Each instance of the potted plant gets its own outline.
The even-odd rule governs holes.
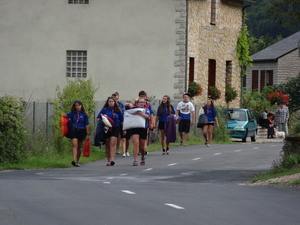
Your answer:
[[[198,83],[193,81],[194,82],[191,82],[189,83],[188,92],[191,98],[195,97],[196,96],[200,96],[202,93],[202,88],[201,84]]]
[[[228,103],[236,99],[238,95],[238,93],[236,89],[231,86],[232,85],[227,84],[225,88],[225,100],[227,104],[228,105],[230,104]]]
[[[221,91],[215,86],[209,86],[208,91],[208,97],[213,100],[217,100],[221,98]]]

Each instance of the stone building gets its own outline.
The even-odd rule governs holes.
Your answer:
[[[288,77],[295,77],[299,75],[300,71],[300,31],[266,48],[252,55],[251,57],[253,60],[253,66],[248,69],[246,80],[246,84],[247,90],[251,91],[254,89],[260,91],[266,86],[271,86],[279,84],[286,82]]]
[[[187,91],[189,81],[195,81],[201,83],[203,87],[203,95],[194,100],[202,103],[207,97],[207,87],[215,85],[221,90],[224,100],[225,84],[230,83],[240,91],[240,71],[236,54],[236,48],[237,38],[242,25],[244,4],[251,4],[252,0],[115,0],[14,0],[10,1],[0,0],[0,27],[1,33],[0,50],[0,62],[1,72],[0,95],[8,94],[23,97],[27,100],[47,101],[47,99],[55,97],[55,90],[57,86],[64,87],[68,79],[87,79],[92,78],[94,85],[100,88],[95,95],[95,100],[104,100],[113,92],[118,91],[122,100],[134,99],[140,90],[144,90],[150,95],[154,95],[159,99],[167,93],[173,99],[181,99],[183,92]],[[239,106],[239,98],[232,105]],[[220,103],[225,103],[221,98]]]

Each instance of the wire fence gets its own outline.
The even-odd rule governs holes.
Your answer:
[[[52,120],[54,113],[54,105],[49,102],[34,102],[36,101],[27,103],[27,104],[23,113],[25,121],[25,125],[30,133],[35,134],[42,134],[49,135],[53,132],[52,124]],[[106,101],[97,101],[95,104],[95,115],[89,117],[89,120],[92,125],[96,125],[96,118],[99,112],[103,107]],[[195,104],[195,125],[191,127],[191,133],[198,136],[199,134],[199,129],[195,126],[198,119],[198,113],[201,106]],[[162,100],[155,99],[150,101],[151,102],[155,116],[158,107]],[[170,102],[174,106],[175,110],[177,105],[179,101],[174,101],[174,100]],[[120,101],[125,104],[127,101]],[[67,113],[69,112],[64,112]]]

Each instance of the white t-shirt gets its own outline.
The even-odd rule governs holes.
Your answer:
[[[195,111],[194,106],[191,102],[186,102],[186,103],[182,101],[180,101],[177,106],[177,110],[179,111],[179,117],[180,115],[181,119],[186,120],[190,120],[191,118],[191,112]]]

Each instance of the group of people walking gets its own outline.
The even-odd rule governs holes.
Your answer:
[[[172,105],[168,95],[164,95],[160,104],[157,109],[157,114],[154,115],[153,107],[148,99],[145,91],[140,91],[138,99],[135,102],[129,101],[125,104],[118,101],[119,97],[118,92],[113,93],[112,96],[108,97],[103,107],[100,111],[97,117],[97,121],[101,121],[104,114],[111,121],[112,125],[104,134],[106,154],[107,161],[106,165],[111,166],[115,165],[115,157],[119,143],[122,143],[123,157],[130,156],[128,150],[130,138],[133,143],[133,166],[138,166],[138,155],[141,155],[140,164],[141,166],[145,165],[145,156],[147,153],[147,139],[149,130],[158,129],[161,134],[162,155],[170,155],[170,143],[176,142],[176,125],[178,122],[178,130],[180,138],[180,146],[187,146],[187,140],[190,128],[194,124],[195,118],[195,108],[189,97],[188,93],[183,93],[183,100],[179,102],[176,108]],[[77,127],[77,131],[75,135],[71,140],[73,147],[73,158],[72,165],[78,167],[81,154],[81,149],[83,141],[90,138],[90,132],[88,116],[81,101],[76,100],[73,104],[70,112],[66,115]],[[220,127],[217,118],[217,114],[212,101],[208,100],[206,105],[203,108],[204,112],[208,119],[208,123],[203,125],[202,130],[206,146],[209,147],[212,139],[212,134],[214,126]],[[124,130],[123,127],[125,111],[131,109],[140,109],[144,110],[137,110],[133,115],[143,118],[145,122],[143,127],[134,127]]]

